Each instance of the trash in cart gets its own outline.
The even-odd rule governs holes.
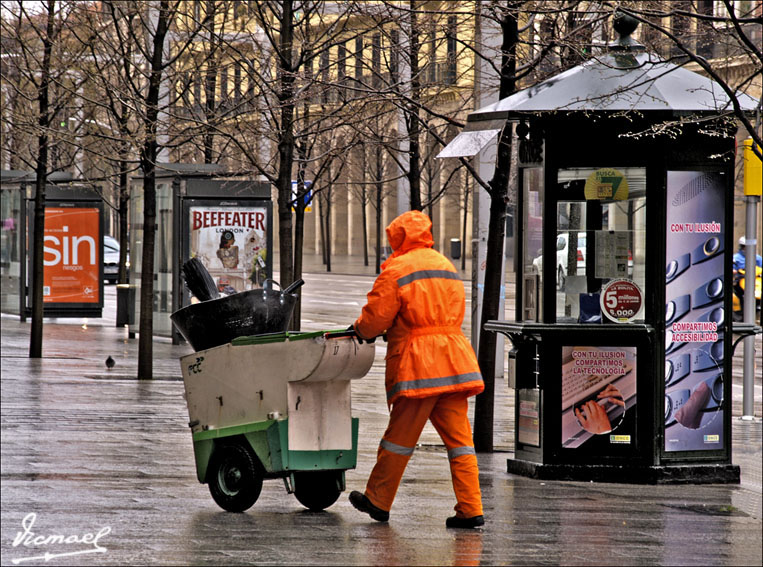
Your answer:
[[[296,290],[305,283],[300,278],[284,289],[274,280],[266,280],[264,288],[245,291],[222,297],[218,292],[217,285],[201,262],[195,257],[183,264],[183,272],[186,285],[194,298],[198,298],[200,302],[190,304],[178,310],[171,315],[171,319],[178,330],[194,350],[198,351],[228,343],[236,337],[287,331],[297,300]]]
[[[198,481],[208,484],[215,503],[227,511],[240,512],[248,509],[256,502],[265,479],[283,478],[288,492],[293,492],[300,503],[311,510],[322,510],[332,505],[345,488],[345,470],[355,468],[357,459],[358,419],[351,416],[351,380],[364,377],[373,363],[375,348],[373,343],[363,343],[353,331],[284,332],[235,338],[226,344],[196,352],[180,358],[192,434]]]

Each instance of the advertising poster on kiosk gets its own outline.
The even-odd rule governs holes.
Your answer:
[[[93,207],[54,207],[45,208],[43,276],[43,303],[48,304],[92,304],[99,305],[101,301],[100,269],[101,255],[100,220],[100,209]]]
[[[666,276],[665,413],[665,451],[721,450],[724,444],[723,417],[727,407],[724,397],[724,351],[722,327],[724,320],[724,220],[725,216],[724,199],[725,179],[717,172],[669,171],[667,175]]]
[[[635,416],[637,377],[637,348],[628,346],[607,347],[595,346],[563,346],[562,351],[562,402],[561,439],[562,447],[571,448],[592,445],[635,445]]]
[[[267,209],[262,207],[217,206],[193,206],[189,208],[190,248],[190,256],[198,258],[204,265],[214,279],[221,293],[234,293],[262,287],[267,275]]]

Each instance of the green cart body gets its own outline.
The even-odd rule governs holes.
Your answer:
[[[243,511],[253,505],[259,495],[264,479],[283,479],[287,490],[309,509],[322,510],[334,503],[345,488],[344,472],[357,466],[358,419],[351,416],[351,380],[365,376],[373,363],[374,344],[360,343],[350,332],[322,331],[310,333],[281,333],[237,338],[230,343],[181,357],[181,364],[191,427],[198,481],[208,484],[214,500],[227,511]]]

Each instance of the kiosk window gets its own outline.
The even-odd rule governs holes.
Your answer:
[[[614,279],[633,280],[643,291],[645,279],[645,225],[646,219],[645,168],[580,168],[559,170],[555,195],[556,205],[556,317],[557,321],[599,322],[595,310],[602,285]],[[641,317],[633,321],[644,321]]]
[[[522,235],[523,261],[522,271],[523,277],[522,310],[522,319],[526,321],[537,321],[542,320],[542,303],[540,299],[543,293],[542,278],[543,209],[544,201],[543,169],[539,167],[524,168],[522,176],[524,210]]]

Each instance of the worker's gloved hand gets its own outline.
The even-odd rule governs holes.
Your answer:
[[[375,343],[377,337],[374,337],[370,339],[366,339],[361,337],[354,328],[354,324],[349,326],[347,330],[350,331],[354,331],[355,333],[356,340],[357,340],[359,344],[363,344],[363,342],[365,342],[369,344]]]

